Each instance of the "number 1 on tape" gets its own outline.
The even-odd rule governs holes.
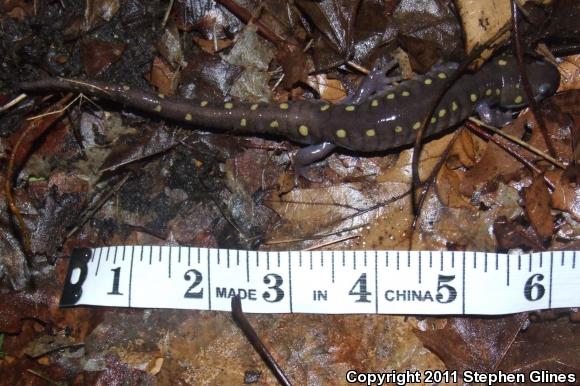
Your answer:
[[[401,251],[291,251],[270,252],[164,246],[118,246],[76,250],[72,254],[60,304],[64,306],[88,305],[151,308],[165,308],[230,311],[232,296],[241,296],[245,312],[256,313],[380,314],[470,314],[493,315],[535,310],[580,306],[580,262],[576,261],[576,251],[559,251],[516,255],[477,252]]]

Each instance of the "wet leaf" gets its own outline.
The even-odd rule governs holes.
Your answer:
[[[179,80],[179,72],[172,69],[164,60],[159,57],[156,57],[151,68],[149,79],[152,84],[157,87],[160,93],[167,95],[171,95],[175,94],[176,87]]]
[[[87,2],[84,15],[85,22],[84,23],[83,30],[88,31],[96,27],[101,24],[105,21],[110,21],[117,13],[120,7],[119,0],[92,0],[94,1]]]
[[[81,47],[81,58],[85,72],[88,76],[93,78],[107,70],[111,65],[120,59],[125,49],[125,44],[120,42],[112,42],[95,39],[89,39],[91,40],[84,41]]]
[[[511,221],[504,217],[500,217],[493,223],[493,231],[496,238],[499,249],[505,251],[516,249],[522,249],[526,251],[535,251],[544,249],[542,242],[532,228],[523,226],[522,224],[517,221]]]
[[[215,100],[223,99],[226,96],[235,80],[239,77],[243,70],[241,67],[229,64],[217,56],[201,52],[188,58],[188,66],[181,72],[180,89],[180,95],[191,98],[194,97],[202,99]]]
[[[524,189],[524,203],[527,217],[538,236],[543,239],[549,238],[554,233],[554,221],[551,213],[550,202],[550,195],[548,189],[542,176],[535,176],[530,186]]]
[[[164,128],[157,130],[150,131],[141,137],[139,143],[131,143],[115,147],[101,166],[99,170],[104,171],[113,170],[121,166],[144,159],[151,156],[162,153],[174,147],[185,136],[175,131]]]
[[[78,217],[85,205],[87,198],[88,185],[86,181],[74,175],[67,175],[63,173],[56,173],[50,176],[48,187],[48,193],[45,201],[42,207],[37,210],[39,215],[36,221],[35,228],[32,233],[31,238],[31,248],[34,253],[49,256],[55,256],[57,252],[61,247],[68,230],[78,219]]]
[[[181,44],[181,38],[175,24],[171,23],[164,30],[157,43],[157,48],[159,52],[167,62],[171,64],[176,67],[181,65],[183,62],[183,52]]]
[[[501,370],[528,374],[527,380],[534,381],[528,377],[530,372],[534,370],[538,373],[545,372],[553,373],[576,374],[576,380],[566,379],[570,383],[578,383],[580,372],[580,324],[569,323],[567,318],[562,318],[552,323],[536,323],[518,334],[499,367]],[[541,384],[550,385],[555,385],[559,382],[551,382],[548,378],[544,378]]]
[[[580,173],[578,165],[570,165],[564,172],[558,171],[546,173],[555,184],[555,188],[551,196],[553,207],[570,213],[577,221],[580,221],[580,190],[579,186],[580,181],[579,177]]]
[[[458,317],[449,319],[443,328],[423,331],[418,331],[417,335],[426,346],[438,355],[449,369],[456,369],[460,371],[468,369],[483,372],[490,372],[495,370],[500,364],[506,354],[510,350],[512,343],[519,333],[527,318],[526,314],[517,314],[512,316],[496,318],[491,322],[485,319],[467,318]]]
[[[470,52],[477,46],[484,43],[489,39],[505,24],[511,19],[510,2],[499,0],[461,0],[457,2],[457,7],[461,17],[466,37],[467,51]],[[502,38],[505,40],[507,35]],[[487,55],[491,55],[489,51]]]

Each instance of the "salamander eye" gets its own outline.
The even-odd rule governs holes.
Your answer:
[[[537,90],[539,95],[544,96],[545,96],[549,95],[551,91],[551,87],[549,83],[542,83],[538,88]]]

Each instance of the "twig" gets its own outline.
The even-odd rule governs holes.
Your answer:
[[[420,187],[419,167],[419,163],[422,146],[423,135],[429,121],[435,110],[446,93],[449,89],[462,74],[468,66],[470,64],[482,54],[485,49],[493,46],[494,42],[500,38],[505,32],[509,31],[509,24],[506,23],[503,27],[499,29],[497,33],[489,39],[482,45],[476,47],[468,57],[464,60],[456,71],[448,78],[443,87],[442,91],[434,101],[430,107],[429,112],[423,120],[420,128],[417,133],[413,150],[412,163],[412,177],[411,188],[414,193],[418,185]],[[417,205],[414,194],[412,196],[412,204],[413,214],[417,216]]]
[[[9,160],[6,172],[5,184],[4,186],[7,204],[10,211],[17,221],[25,255],[27,256],[27,264],[32,267],[30,259],[32,253],[30,239],[30,234],[26,226],[23,218],[17,205],[12,192],[12,182],[15,176],[15,171],[20,167],[22,162],[24,162],[24,158],[17,160],[16,157],[24,140],[28,138],[29,134],[38,130],[37,135],[44,133],[60,116],[64,111],[60,106],[67,104],[72,98],[72,93],[69,93],[59,101],[58,105],[59,109],[59,113],[51,117],[51,119],[45,120],[38,124],[34,122],[29,123],[19,136],[12,150]]]
[[[469,120],[480,126],[484,127],[488,129],[496,134],[500,135],[516,143],[522,147],[535,154],[550,162],[561,169],[565,169],[566,165],[562,164],[562,163],[533,146],[532,146],[518,138],[504,132],[490,125],[488,125],[478,119],[474,117],[470,117]]]
[[[557,154],[546,129],[546,126],[544,118],[540,111],[528,78],[524,63],[523,54],[523,50],[521,44],[520,31],[518,26],[519,22],[519,10],[517,0],[511,0],[511,9],[512,31],[513,37],[512,41],[516,55],[516,60],[525,93],[527,97],[531,112],[538,125],[547,147],[549,154],[553,157],[557,157]]]
[[[423,188],[420,194],[419,200],[417,204],[417,211],[418,212],[414,213],[413,220],[411,228],[411,233],[409,239],[409,250],[413,250],[413,244],[414,234],[416,230],[420,216],[421,210],[427,196],[428,191],[435,181],[441,168],[446,160],[449,153],[453,145],[459,136],[462,130],[457,130],[451,140],[447,145],[444,151],[440,157],[437,163],[429,176],[421,186]],[[412,202],[414,199],[412,196]]]
[[[27,369],[26,371],[34,375],[43,380],[49,384],[55,386],[63,386],[63,384],[59,383],[40,373],[36,371],[31,369]]]
[[[347,61],[346,64],[356,70],[363,74],[367,75],[371,72],[368,69],[352,61]]]
[[[280,384],[284,386],[291,386],[291,383],[281,368],[272,356],[259,337],[243,313],[241,303],[241,299],[239,295],[235,295],[231,300],[232,316],[235,322],[242,331],[248,340],[273,373]]]
[[[512,143],[505,141],[500,140],[500,138],[495,137],[481,129],[481,128],[469,121],[464,125],[477,134],[493,142],[508,153],[515,158],[520,162],[529,168],[534,172],[543,176],[543,178],[549,187],[553,190],[555,189],[555,185],[544,175],[541,169],[540,169],[510,146]]]
[[[27,97],[28,96],[24,93],[21,94],[10,101],[4,105],[0,107],[0,113],[6,111],[14,106],[19,103]]]
[[[323,243],[322,244],[314,245],[305,249],[307,251],[315,250],[327,247],[331,245],[343,242],[349,240],[361,237],[357,235],[349,235],[351,236],[347,236],[334,240]],[[363,226],[359,227],[360,228]]]
[[[258,28],[258,32],[265,38],[271,42],[277,45],[284,44],[292,44],[277,34],[273,31],[266,25],[260,20],[256,20],[253,16],[250,11],[236,3],[235,1],[231,0],[217,0],[215,1],[223,6],[246,24],[250,23],[254,24]]]
[[[82,107],[82,101],[84,100],[88,101],[100,110],[101,110],[101,107],[81,93],[66,105],[63,107],[56,110],[52,110],[48,112],[37,115],[32,117],[26,118],[27,121],[31,121],[46,117],[52,115],[59,115],[63,113],[71,107],[74,104],[79,100]],[[78,83],[83,84],[82,82],[73,82],[73,80],[69,80],[73,83]],[[84,84],[86,85],[88,86],[88,84]]]
[[[161,26],[163,28],[165,28],[167,22],[172,9],[174,4],[174,0],[170,0],[169,4],[164,15]]]
[[[341,229],[337,231],[332,232],[323,234],[317,234],[300,238],[281,240],[276,241],[276,240],[263,243],[263,245],[276,245],[293,243],[306,241],[307,240],[316,240],[347,232],[364,228],[367,224],[363,224]],[[338,241],[342,241],[342,239],[338,239],[329,243],[332,244]],[[349,238],[355,237],[357,236],[346,236],[345,240]]]
[[[97,202],[92,207],[87,209],[82,215],[78,223],[68,232],[66,237],[67,239],[76,233],[79,229],[82,226],[107,202],[109,198],[119,190],[133,173],[129,172],[124,176],[111,188],[107,190],[103,196],[98,198]]]

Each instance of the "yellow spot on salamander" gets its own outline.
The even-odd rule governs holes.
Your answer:
[[[446,111],[445,109],[441,109],[438,113],[438,115],[441,119],[442,118],[446,115]]]
[[[308,127],[304,125],[300,125],[298,129],[298,132],[303,136],[308,136],[309,132],[309,131]]]
[[[491,96],[492,95],[492,91],[491,89],[487,89],[485,92],[486,97],[487,96]]]
[[[344,129],[340,129],[336,131],[336,136],[339,138],[345,138],[346,136],[346,131]]]
[[[208,105],[208,101],[204,101],[206,100],[202,101],[201,100],[200,105],[202,107],[206,107]]]
[[[232,109],[234,107],[233,103],[229,102],[228,102],[224,104],[224,108],[227,109]]]
[[[457,103],[454,101],[452,101],[452,108],[451,106],[452,111],[457,111],[458,107]]]
[[[253,104],[250,106],[250,110],[254,111],[257,110],[258,106],[258,104]]]
[[[392,100],[395,98],[395,94],[394,93],[390,93],[387,95],[387,99]]]
[[[523,97],[521,96],[517,96],[514,100],[515,103],[518,104],[522,103],[523,101]]]
[[[438,74],[438,77],[441,79],[446,79],[447,77],[447,75],[445,73],[441,72]]]
[[[374,129],[370,129],[366,131],[366,135],[369,137],[374,137],[376,135],[376,131]]]
[[[185,118],[186,121],[191,121],[192,119],[192,115],[189,113],[187,113],[184,118]]]
[[[515,85],[515,88],[518,89],[520,88],[520,84],[519,83]]]
[[[403,131],[403,128],[400,126],[396,126],[394,129],[395,132],[398,133],[399,133]]]
[[[476,94],[472,93],[471,95],[470,93],[470,99],[472,102],[476,102],[478,98]]]
[[[371,106],[373,107],[377,107],[379,104],[378,100],[375,99],[371,101]]]
[[[498,88],[494,90],[496,91],[495,92],[498,97],[501,93],[501,90]]]
[[[433,84],[432,83],[432,79],[428,78],[427,77],[424,81],[424,84],[429,85]]]
[[[323,105],[320,107],[320,111],[325,111],[329,109],[330,108],[330,104],[327,104]]]
[[[436,122],[437,119],[434,117],[432,117],[430,121],[431,124],[437,123]]]
[[[419,121],[417,121],[417,123],[416,121],[412,127],[414,130],[418,130],[421,126],[421,122]]]
[[[409,96],[410,96],[410,92],[406,90],[402,92],[401,95],[406,97]]]
[[[160,99],[164,99],[165,97],[165,95],[161,93],[159,93],[158,96]]]
[[[246,127],[247,123],[247,122],[246,118],[242,118],[240,122],[240,126],[242,127]]]
[[[507,65],[507,61],[503,59],[501,59],[497,61],[498,65],[502,66],[506,66]]]
[[[353,105],[349,105],[345,107],[346,112],[347,111],[350,111],[351,112],[355,110],[357,108]]]
[[[285,110],[289,108],[289,107],[288,103],[282,103],[279,105],[280,109]]]
[[[124,91],[126,91],[130,90],[130,87],[125,85],[122,87]]]
[[[278,128],[279,126],[279,124],[277,120],[273,120],[270,124],[270,127],[273,128]]]
[[[159,112],[163,111],[162,110],[162,109],[161,105],[157,105],[154,109],[154,111]]]

